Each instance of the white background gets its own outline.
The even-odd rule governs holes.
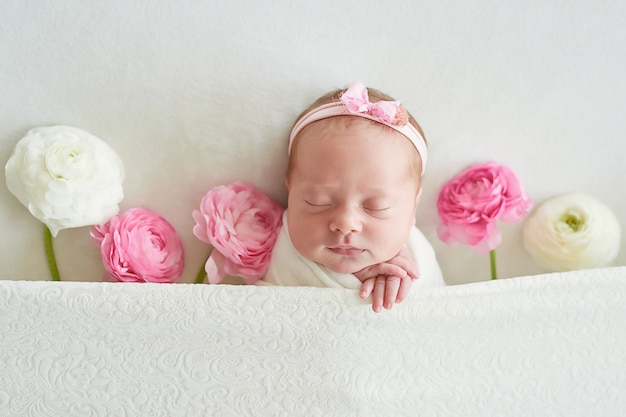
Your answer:
[[[455,284],[489,279],[489,258],[461,245],[449,247],[437,240],[435,200],[441,186],[456,173],[474,163],[491,160],[508,165],[515,171],[535,203],[565,192],[578,191],[597,197],[617,214],[623,229],[626,225],[625,167],[626,87],[624,72],[626,65],[626,3],[617,0],[439,1],[412,0],[306,1],[188,1],[4,0],[0,5],[0,161],[3,167],[18,140],[32,127],[60,124],[75,126],[102,138],[120,154],[127,172],[122,210],[138,206],[148,207],[168,219],[182,237],[186,255],[185,282],[192,282],[209,249],[192,235],[192,212],[210,187],[237,179],[249,180],[283,204],[287,201],[282,179],[286,163],[286,137],[293,119],[317,96],[357,80],[395,96],[416,116],[426,132],[431,154],[417,223],[435,246],[447,283]],[[2,279],[49,279],[42,244],[42,225],[7,191],[2,168],[0,187],[0,267]],[[88,228],[62,230],[54,241],[63,280],[100,281],[103,269],[98,250],[89,237]],[[502,278],[542,273],[521,245],[521,224],[500,224],[505,239],[497,251],[499,274]],[[626,251],[623,244],[615,265],[626,265]]]

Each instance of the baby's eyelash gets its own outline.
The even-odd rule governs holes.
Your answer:
[[[363,208],[366,210],[373,211],[384,211],[390,209],[390,207],[379,208],[367,207],[364,206]]]
[[[330,203],[326,204],[324,204],[314,203],[307,200],[304,200],[306,204],[307,204],[311,206],[318,207],[326,207],[331,205]]]

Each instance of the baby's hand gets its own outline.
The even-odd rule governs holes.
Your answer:
[[[406,298],[410,290],[413,279],[417,279],[419,274],[415,262],[407,248],[403,248],[396,256],[387,261],[367,267],[353,274],[363,283],[360,290],[360,294],[361,298],[366,298],[372,293],[372,309],[376,312],[380,312],[382,308],[389,309],[396,303],[399,303]]]

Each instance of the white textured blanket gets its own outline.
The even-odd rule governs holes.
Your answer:
[[[623,416],[626,402],[626,267],[526,277],[424,290],[390,310],[376,315],[354,290],[328,288],[94,283],[69,283],[0,281],[0,416],[292,416]]]
[[[352,274],[335,272],[322,265],[313,262],[305,258],[297,252],[290,240],[285,212],[281,229],[272,253],[271,263],[264,278],[256,283],[260,285],[303,286],[336,288],[359,289],[362,283]],[[412,289],[418,289],[440,287],[445,285],[436,255],[431,245],[418,228],[412,227],[409,236],[407,246],[418,266],[420,278],[412,284]]]

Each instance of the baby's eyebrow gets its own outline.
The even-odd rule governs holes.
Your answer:
[[[369,185],[365,188],[359,190],[359,193],[364,200],[386,200],[392,198],[392,195],[389,191],[389,187],[381,186]],[[335,183],[326,183],[322,184],[316,183],[306,184],[303,188],[304,192],[311,195],[323,195],[336,193],[341,188],[343,184],[339,182]]]
[[[341,184],[341,183],[337,182],[329,183],[324,183],[308,182],[310,183],[305,183],[305,188],[306,188],[314,192],[322,192],[339,188]]]

